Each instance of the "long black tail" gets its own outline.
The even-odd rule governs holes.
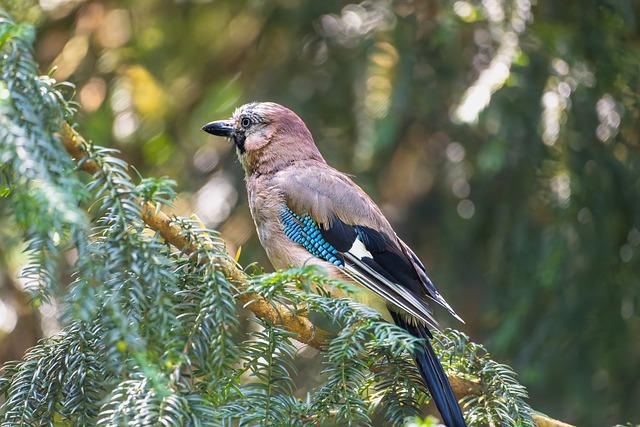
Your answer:
[[[456,398],[446,375],[430,343],[431,334],[425,326],[412,324],[408,322],[399,314],[391,312],[393,318],[396,324],[415,336],[421,338],[425,338],[426,343],[423,348],[417,349],[414,353],[414,359],[422,377],[443,419],[444,424],[448,427],[467,427]]]

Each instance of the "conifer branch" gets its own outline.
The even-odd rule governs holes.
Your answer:
[[[264,298],[254,293],[241,292],[238,298],[247,308],[260,318],[266,320],[275,325],[281,325],[295,334],[295,338],[299,341],[317,348],[321,348],[323,344],[323,333],[316,328],[308,318],[298,315],[282,305],[269,302]],[[160,211],[159,207],[149,202],[143,202],[142,209],[142,220],[151,228],[159,232],[166,241],[185,253],[192,254],[198,250],[194,243],[190,241],[181,228],[164,212]],[[81,168],[92,175],[99,171],[99,167],[94,161],[85,159],[87,151],[85,147],[87,143],[81,135],[64,121],[61,126],[61,139],[68,152],[78,161]],[[232,282],[237,285],[240,291],[247,288],[247,276],[231,258],[221,259],[221,269],[226,277]]]
[[[249,287],[249,278],[231,257],[217,260],[223,273],[237,288],[240,292],[238,298],[245,306],[259,318],[265,320],[272,325],[280,325],[293,334],[295,339],[310,346],[321,349],[326,345],[325,332],[315,327],[309,319],[301,315],[282,304],[268,300],[264,297],[254,292],[246,292]],[[169,243],[186,254],[194,254],[198,253],[198,247],[188,236],[185,232],[171,217],[160,210],[159,206],[147,201],[141,201],[142,209],[142,219],[150,228],[156,231]],[[67,123],[63,121],[60,131],[62,143],[71,156],[77,160],[81,169],[92,174],[99,173],[99,165],[94,161],[87,158],[87,141]],[[460,398],[481,395],[483,391],[483,385],[478,382],[459,376],[449,375],[449,379],[456,396]],[[535,412],[533,419],[538,427],[572,427],[568,424]],[[209,262],[204,259],[199,262]]]

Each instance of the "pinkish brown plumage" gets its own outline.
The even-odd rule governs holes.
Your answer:
[[[428,339],[425,348],[415,353],[417,365],[447,425],[451,427],[465,426],[465,422],[447,379],[428,342],[429,328],[437,325],[428,306],[433,302],[445,307],[453,316],[458,317],[435,288],[418,258],[396,234],[380,210],[367,194],[346,175],[329,166],[317,148],[306,125],[294,112],[280,105],[268,102],[247,104],[237,109],[231,119],[208,123],[202,130],[232,139],[245,172],[250,209],[262,245],[275,268],[286,268],[314,264],[325,268],[330,276],[356,284],[359,290],[349,296],[378,310],[384,318],[397,324],[416,336]]]

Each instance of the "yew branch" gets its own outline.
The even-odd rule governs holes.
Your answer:
[[[244,292],[239,295],[238,299],[245,304],[246,308],[260,318],[279,325],[296,334],[296,340],[319,349],[323,347],[325,333],[314,326],[308,318],[297,314],[281,304],[274,304],[257,294]],[[170,216],[159,210],[154,204],[147,202],[142,202],[142,219],[150,228],[160,233],[165,240],[186,254],[192,254],[199,248],[187,238],[184,230],[175,223]],[[81,169],[94,175],[100,171],[99,165],[94,161],[87,158],[87,141],[66,122],[62,122],[60,131],[62,143],[71,156],[79,161]],[[248,286],[248,278],[244,271],[229,256],[223,259],[221,267],[225,276],[235,284],[239,290],[246,290]],[[460,377],[449,375],[449,379],[454,392],[458,398],[470,395],[476,395],[482,393],[482,387],[479,383]],[[538,427],[571,427],[573,426],[540,414],[534,414],[534,419]]]

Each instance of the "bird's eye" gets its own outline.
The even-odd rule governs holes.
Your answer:
[[[246,117],[245,117],[241,119],[241,126],[246,129],[250,127],[252,123],[250,119]]]

